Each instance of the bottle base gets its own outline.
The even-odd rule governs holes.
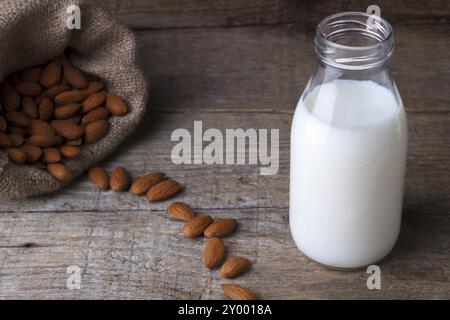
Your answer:
[[[376,265],[378,264],[387,258],[391,252],[390,252],[380,259],[376,261],[376,262],[361,266],[355,267],[338,267],[330,265],[325,264],[317,261],[311,258],[308,255],[304,254],[299,248],[300,253],[309,260],[318,265],[327,269],[335,271],[351,272],[358,271],[366,270],[368,266],[372,265]]]

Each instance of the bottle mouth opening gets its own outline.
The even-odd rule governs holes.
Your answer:
[[[315,40],[315,51],[324,63],[340,68],[357,70],[371,68],[381,64],[388,60],[393,52],[394,45],[393,30],[390,24],[384,19],[378,16],[362,12],[345,12],[329,16],[322,20],[318,25]]]

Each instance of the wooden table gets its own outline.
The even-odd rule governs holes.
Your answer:
[[[409,129],[409,148],[402,231],[395,249],[381,264],[382,290],[367,290],[365,271],[341,272],[324,269],[306,258],[297,250],[290,235],[288,224],[289,141],[291,119],[297,100],[311,73],[314,62],[312,43],[315,24],[325,15],[346,10],[365,10],[360,1],[280,1],[270,0],[222,1],[176,0],[167,4],[161,0],[103,0],[110,9],[136,30],[144,70],[151,84],[150,111],[136,133],[103,165],[109,170],[118,165],[125,165],[134,177],[151,170],[161,170],[184,184],[185,190],[177,199],[191,204],[197,211],[219,217],[236,217],[240,223],[238,233],[225,240],[229,255],[246,255],[252,262],[252,270],[234,281],[252,288],[265,299],[356,298],[450,298],[450,52],[450,4],[447,0],[423,1],[378,1],[384,15],[393,23],[396,35],[396,48],[392,69],[408,113]],[[205,239],[185,240],[181,234],[182,224],[169,220],[165,211],[169,202],[153,204],[127,193],[99,192],[84,176],[55,194],[14,201],[2,201],[0,205],[0,298],[60,298],[217,299],[222,297],[220,285],[223,281],[217,271],[211,272],[203,268],[202,255]],[[172,131],[178,128],[193,129],[193,120],[203,120],[203,128],[280,128],[280,169],[277,176],[261,176],[256,165],[173,165],[169,156],[175,143],[170,140]],[[66,267],[77,264],[82,270],[81,290],[68,290]]]

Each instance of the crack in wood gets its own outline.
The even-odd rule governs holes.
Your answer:
[[[26,242],[26,243],[15,245],[0,245],[0,249],[8,249],[21,248],[19,249],[26,248],[37,248],[50,247],[54,247],[51,245],[44,245],[36,243],[30,242]]]

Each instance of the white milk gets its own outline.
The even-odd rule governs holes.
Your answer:
[[[310,258],[325,265],[340,268],[355,268],[369,265],[380,260],[392,250],[400,231],[407,138],[407,127],[404,109],[401,103],[397,102],[392,92],[372,81],[344,80],[335,80],[328,83],[318,86],[306,97],[301,97],[294,115],[291,136],[290,225],[293,237],[300,250]]]

